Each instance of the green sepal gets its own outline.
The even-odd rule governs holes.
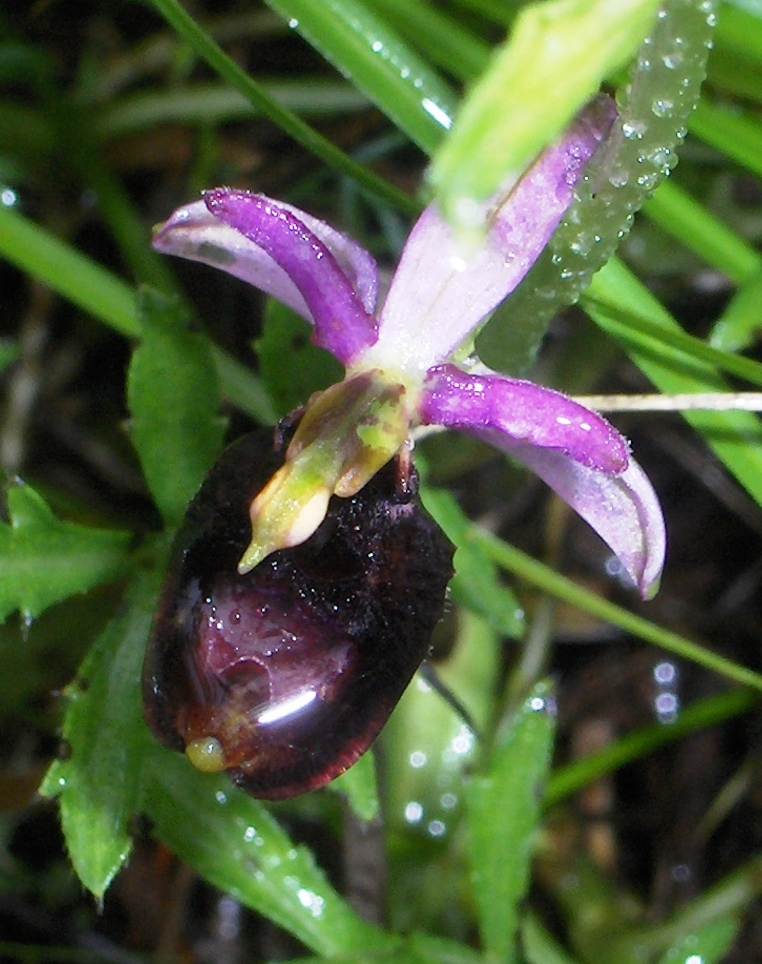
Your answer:
[[[657,0],[559,0],[526,5],[517,17],[508,41],[495,53],[491,65],[473,87],[460,110],[453,129],[435,157],[428,176],[446,216],[466,228],[472,201],[487,199],[508,176],[519,172],[566,128],[576,113],[597,93],[603,80],[632,57],[656,14]]]

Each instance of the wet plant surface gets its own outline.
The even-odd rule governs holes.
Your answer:
[[[485,950],[510,961],[747,963],[762,959],[758,676],[762,630],[760,491],[751,483],[760,449],[756,418],[688,422],[677,412],[613,412],[609,419],[626,435],[660,498],[668,528],[668,555],[659,595],[641,603],[598,537],[539,481],[480,442],[450,433],[425,436],[416,443],[423,502],[456,546],[454,579],[423,675],[418,673],[371,753],[329,789],[266,806],[237,793],[225,775],[196,773],[181,753],[165,752],[142,724],[138,677],[174,535],[201,481],[230,441],[267,437],[250,485],[261,488],[272,449],[272,423],[337,379],[335,360],[310,344],[309,326],[254,290],[202,265],[159,258],[150,249],[150,227],[213,184],[233,184],[281,197],[351,232],[389,269],[396,261],[417,202],[405,208],[336,171],[247,104],[147,5],[83,2],[0,15],[7,69],[0,73],[0,214],[21,215],[126,283],[111,290],[100,276],[45,273],[50,254],[40,246],[23,262],[21,233],[0,244],[2,403],[0,458],[8,484],[8,519],[0,538],[0,959],[11,961],[271,961],[315,955],[349,961],[405,955],[413,961],[473,961]],[[759,144],[757,66],[743,36],[762,38],[762,21],[739,4],[723,3],[702,104],[671,183],[697,201],[683,230],[665,192],[648,204],[618,254],[695,341],[677,359],[658,337],[644,347],[599,326],[596,298],[556,311],[531,378],[575,396],[653,392],[641,359],[662,356],[675,379],[723,359],[699,355],[699,341],[755,364],[761,201],[759,171],[711,113],[733,106]],[[420,186],[430,152],[424,120],[416,137],[337,73],[287,24],[286,4],[194,4],[193,15],[243,69],[323,135],[410,199]],[[410,595],[429,578],[437,600],[447,567],[447,540],[421,524],[391,556],[397,582],[368,569],[359,591],[342,570],[377,548],[294,549],[302,574],[287,584],[302,603],[334,560],[341,600],[322,596],[317,606],[354,605],[361,618],[393,609],[376,585],[395,596],[397,624],[385,630],[423,656],[438,603],[426,614]],[[465,2],[442,4],[464,65],[438,65],[430,48],[380,4],[358,5],[407,40],[454,92],[484,68],[478,54],[503,38],[505,24]],[[392,703],[370,650],[362,703],[328,733],[316,771],[285,776],[288,788],[307,789],[375,730]],[[224,690],[252,671],[248,644],[207,638]],[[502,551],[507,543],[579,587],[568,592]],[[395,499],[399,480],[391,464],[358,499]],[[244,602],[262,614],[271,594],[290,619],[311,621],[260,573],[267,601]],[[177,726],[175,691],[153,726],[171,744]],[[757,370],[729,368],[724,389],[759,389]],[[717,254],[701,212],[719,217],[729,232]],[[139,324],[131,297],[136,284],[149,287]],[[711,668],[711,653],[733,662],[741,676]],[[505,884],[492,905],[477,877]],[[232,764],[234,781],[248,783],[246,753]],[[695,643],[708,656],[701,665],[673,639]],[[176,742],[210,736],[206,719]],[[113,826],[87,807],[102,796]],[[361,523],[345,503],[341,533]],[[87,782],[78,767],[85,747],[92,763]],[[184,688],[173,670],[158,689]],[[643,621],[674,634],[648,636]],[[228,617],[241,608],[232,588]],[[405,679],[416,667],[404,652]]]

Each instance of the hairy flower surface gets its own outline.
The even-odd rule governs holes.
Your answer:
[[[286,303],[314,324],[314,340],[346,366],[345,380],[310,399],[282,466],[250,506],[252,539],[239,564],[241,573],[252,569],[272,551],[304,542],[320,524],[332,495],[352,496],[405,445],[416,425],[442,425],[482,438],[527,465],[576,510],[608,544],[645,598],[657,590],[665,552],[664,524],[658,501],[647,478],[630,454],[626,439],[604,419],[556,391],[491,372],[477,362],[466,371],[453,363],[452,356],[489,314],[518,284],[541,252],[568,206],[585,165],[607,135],[616,113],[610,99],[594,100],[555,146],[551,146],[517,182],[496,195],[478,212],[485,234],[477,249],[465,251],[434,205],[426,209],[412,230],[384,303],[378,308],[378,268],[369,253],[347,236],[291,205],[245,191],[223,188],[206,191],[203,200],[180,208],[155,232],[156,249],[219,267]]]
[[[665,553],[664,520],[649,481],[630,455],[627,442],[606,420],[556,391],[490,371],[477,361],[464,369],[454,360],[486,316],[517,285],[544,247],[567,207],[586,163],[611,128],[614,106],[604,97],[590,104],[559,143],[549,148],[524,175],[477,211],[484,238],[473,250],[464,250],[434,206],[425,211],[411,232],[383,305],[378,308],[378,272],[372,257],[351,239],[297,208],[261,195],[225,188],[206,191],[203,200],[178,209],[154,236],[156,249],[220,267],[286,303],[314,324],[314,340],[345,364],[345,379],[314,396],[277,430],[248,436],[225,452],[195,497],[177,540],[148,649],[143,680],[145,716],[157,736],[205,771],[228,770],[233,780],[255,796],[281,798],[321,786],[350,766],[372,743],[423,658],[443,609],[454,549],[418,501],[411,437],[417,426],[436,425],[467,432],[505,451],[539,475],[604,537],[644,597],[656,591]]]

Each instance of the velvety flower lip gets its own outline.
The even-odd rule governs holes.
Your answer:
[[[374,260],[351,239],[295,207],[245,191],[220,188],[205,193],[203,201],[179,209],[154,235],[157,249],[218,266],[291,305],[315,325],[314,339],[348,366],[345,381],[310,401],[307,406],[338,406],[339,418],[322,413],[309,446],[287,455],[278,505],[307,506],[319,492],[323,503],[331,493],[341,495],[342,480],[353,468],[328,457],[332,451],[352,452],[358,466],[379,466],[393,457],[416,424],[440,425],[474,434],[523,462],[574,508],[609,545],[644,598],[655,593],[665,556],[666,535],[659,503],[644,472],[630,456],[628,442],[606,420],[559,393],[524,380],[511,379],[475,364],[468,372],[453,364],[452,357],[494,307],[516,287],[545,245],[566,210],[586,164],[608,134],[616,114],[612,100],[600,96],[582,112],[561,140],[546,150],[522,177],[505,186],[475,213],[483,230],[481,243],[466,251],[434,205],[427,208],[412,230],[383,306],[376,311],[377,273]],[[269,511],[267,498],[252,511],[252,532],[269,532],[266,545],[252,541],[251,558],[258,560],[280,547],[295,544],[310,536],[300,511],[291,513],[299,526],[274,516],[260,526]],[[363,385],[363,405],[354,400],[352,386]],[[309,523],[320,524],[320,512],[313,513]]]

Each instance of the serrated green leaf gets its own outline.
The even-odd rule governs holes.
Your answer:
[[[550,684],[543,682],[538,685],[517,711],[505,730],[498,734],[486,772],[472,780],[467,789],[467,814],[472,885],[484,950],[492,959],[507,963],[516,959],[516,934],[519,920],[517,907],[527,891],[534,842],[539,826],[542,789],[549,768],[554,732],[553,698]]]
[[[144,649],[149,631],[160,579],[156,571],[138,573],[125,596],[122,615],[108,626],[83,662],[77,678],[67,690],[69,702],[64,721],[63,734],[69,755],[51,766],[40,790],[44,796],[59,796],[63,831],[73,866],[84,886],[100,899],[129,854],[131,847],[129,822],[140,806],[142,757],[146,737],[141,715],[139,682]]]
[[[125,554],[131,536],[127,533],[96,529],[57,519],[42,498],[30,486],[18,484],[9,488],[7,498],[10,524],[0,524],[0,621],[5,620],[10,613],[18,609],[25,618],[33,618],[55,603],[116,577],[123,571]]]
[[[224,775],[216,776],[197,772],[182,755],[167,752],[152,740],[146,748],[146,784],[144,806],[157,834],[169,847],[213,884],[286,929],[316,953],[327,955],[351,954],[359,947],[382,951],[397,943],[377,927],[362,921],[330,885],[306,848],[296,847],[264,805],[235,788]]]
[[[466,221],[471,199],[482,200],[494,192],[510,173],[519,171],[562,132],[581,107],[596,93],[605,77],[627,62],[642,41],[656,13],[657,0],[556,0],[529,4],[518,14],[511,34],[462,105],[452,131],[433,161],[428,177],[446,214],[456,223]]]
[[[312,393],[341,380],[343,376],[343,367],[333,356],[311,342],[312,326],[294,312],[274,299],[268,299],[265,311],[263,333],[254,345],[259,363],[259,373],[275,407],[278,417],[282,417],[305,403]]]
[[[128,397],[132,420],[132,436],[151,492],[167,524],[172,527],[179,523],[189,502],[220,451],[223,435],[223,424],[218,415],[219,389],[215,365],[210,346],[204,337],[188,330],[187,320],[177,303],[149,289],[143,289],[138,297],[143,337],[133,355],[128,378]]]
[[[453,496],[444,490],[423,486],[421,492],[422,500],[425,507],[457,548],[454,559],[455,576],[449,584],[454,600],[486,620],[496,632],[513,639],[520,638],[524,632],[524,613],[511,590],[500,580],[496,566],[478,546],[469,540],[467,533],[471,523]]]

